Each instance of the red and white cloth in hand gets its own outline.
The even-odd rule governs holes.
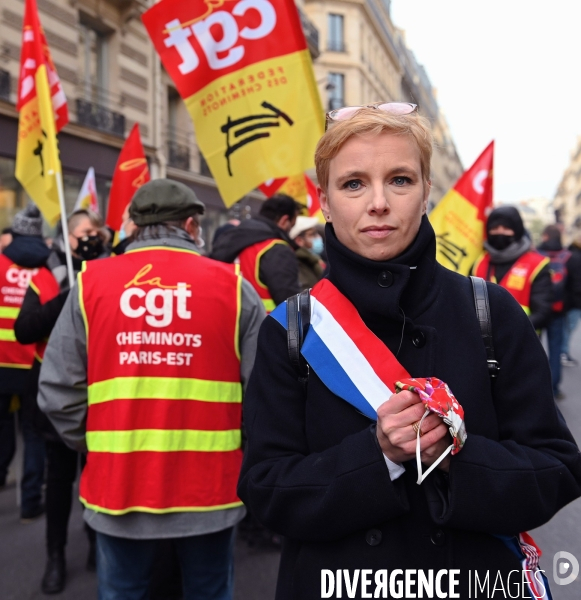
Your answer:
[[[416,456],[418,475],[417,483],[420,484],[439,463],[450,453],[454,456],[461,450],[467,437],[464,421],[464,413],[463,409],[446,383],[435,377],[415,378],[403,379],[395,383],[396,393],[406,390],[418,394],[426,409],[417,429]],[[421,426],[424,420],[431,412],[439,415],[448,426],[453,442],[445,451],[430,467],[426,472],[422,473],[420,450],[420,442]]]

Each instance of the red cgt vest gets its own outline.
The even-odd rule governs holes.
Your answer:
[[[265,253],[277,244],[282,244],[287,245],[286,241],[279,239],[270,239],[259,243],[249,246],[242,251],[239,256],[240,269],[243,276],[254,287],[261,299],[266,310],[267,314],[273,311],[276,307],[276,305],[270,294],[266,285],[260,281],[259,275],[260,269],[260,260]]]
[[[548,259],[536,252],[529,251],[517,259],[513,265],[500,282],[497,282],[493,274],[489,277],[490,255],[485,252],[476,262],[473,269],[473,275],[499,284],[503,287],[508,290],[519,303],[525,311],[527,315],[530,314],[530,301],[531,287],[534,280],[542,268],[549,263]]]
[[[156,513],[218,510],[242,505],[235,491],[241,464],[241,410],[242,392],[238,346],[241,282],[236,266],[218,263],[190,251],[164,247],[135,250],[118,257],[84,263],[79,279],[79,293],[87,334],[88,369],[87,462],[81,478],[80,495],[84,505],[96,511],[117,515],[133,511]]]
[[[49,270],[48,275],[41,272],[34,274],[30,281],[30,287],[37,295],[42,306],[52,300],[60,293],[60,287],[57,281]],[[48,339],[44,339],[36,344],[36,350],[33,356],[40,362],[42,362],[48,341]]]
[[[53,277],[50,271],[44,267],[33,269],[27,269],[17,265],[4,255],[0,255],[0,367],[30,369],[34,360],[35,350],[35,344],[22,345],[16,339],[14,332],[14,323],[19,314],[28,285],[33,277],[44,284]]]

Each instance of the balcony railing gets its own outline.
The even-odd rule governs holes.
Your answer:
[[[320,53],[319,46],[319,32],[317,28],[310,20],[301,8],[297,6],[297,7],[301,21],[303,32],[305,36],[309,50],[313,58],[318,57]]]
[[[10,98],[10,84],[11,86],[10,76],[9,72],[0,69],[0,98],[9,102]]]
[[[167,149],[168,153],[167,157],[169,166],[185,170],[189,170],[190,166],[190,151],[189,147],[181,144],[172,140],[167,140]]]
[[[114,94],[105,89],[95,85],[89,84],[81,84],[78,89],[78,96],[76,100],[77,123],[105,132],[123,137],[125,134],[125,116],[121,113],[122,105],[120,96]]]
[[[190,153],[191,141],[190,136],[174,127],[170,126],[167,129],[166,137],[167,157],[168,166],[178,168],[186,171],[190,170]]]
[[[99,104],[82,98],[76,98],[77,123],[105,132],[121,136],[125,135],[125,116]]]

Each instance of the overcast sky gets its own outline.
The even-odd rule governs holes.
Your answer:
[[[495,138],[495,202],[513,202],[534,196],[553,197],[581,129],[581,3],[577,0],[552,0],[548,2],[529,0],[488,0],[482,3],[471,0],[392,0],[392,18],[396,26],[405,30],[407,43],[426,70],[438,94],[438,103],[445,114],[464,167],[468,168],[490,141]]]

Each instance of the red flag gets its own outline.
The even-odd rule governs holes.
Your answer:
[[[306,185],[307,189],[307,205],[309,213],[309,216],[316,216],[320,218],[320,209],[321,211],[317,189],[313,181],[305,174]]]
[[[289,177],[274,179],[267,181],[258,187],[268,198],[277,193],[283,193],[289,195],[299,202],[306,205],[308,210],[309,216],[316,216],[320,218],[321,222],[324,222],[320,208],[319,200],[317,190],[313,181],[304,173],[304,178],[301,174]]]
[[[486,212],[492,208],[493,198],[493,164],[494,142],[493,140],[473,164],[460,178],[453,188],[478,209],[478,218],[484,222],[486,221]]]
[[[494,142],[491,142],[470,168],[463,174],[455,185],[440,201],[430,214],[429,219],[435,231],[437,244],[437,259],[441,264],[454,271],[467,275],[471,267],[482,251],[482,246],[485,233],[485,225],[488,211],[492,208],[493,192],[493,164]]]
[[[295,0],[160,0],[142,15],[142,19],[163,64],[176,85],[194,122],[197,142],[215,179],[225,205],[230,207],[247,192],[266,180],[304,172],[312,167],[315,147],[324,129],[323,111],[311,61]]]
[[[17,109],[19,113],[18,138],[16,157],[15,176],[41,211],[45,219],[53,226],[58,219],[61,209],[58,188],[58,180],[61,176],[61,166],[58,148],[57,133],[68,123],[68,110],[65,96],[53,63],[48,45],[40,23],[35,0],[26,0],[23,27]]]
[[[39,67],[45,65],[54,113],[55,128],[57,133],[69,122],[67,101],[58,76],[43,29],[40,23],[36,0],[26,0],[23,25],[23,33],[20,62],[20,72],[18,90],[17,110],[21,112],[24,107],[37,97],[37,89],[35,79]]]
[[[148,166],[140,136],[138,124],[135,124],[122,149],[117,163],[110,192],[106,223],[113,231],[119,231],[122,224],[122,216],[125,209],[139,188],[150,180],[150,176]]]
[[[284,176],[284,178],[271,179],[258,186],[258,189],[268,198],[274,195],[282,186],[288,178]]]

